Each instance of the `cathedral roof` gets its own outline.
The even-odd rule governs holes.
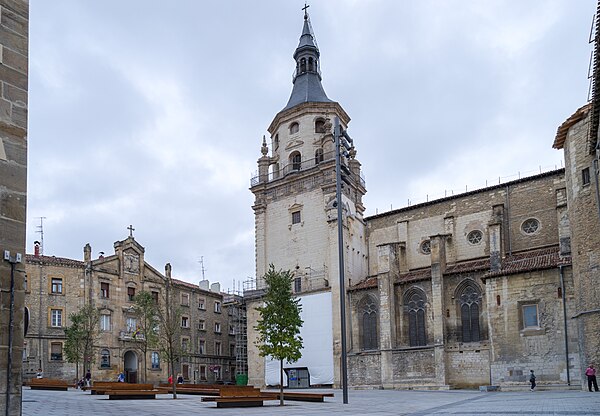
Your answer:
[[[321,77],[319,67],[319,61],[320,53],[315,41],[314,35],[312,31],[308,14],[305,13],[302,33],[300,37],[299,43],[293,55],[296,62],[296,69],[293,81],[293,89],[287,105],[280,111],[284,111],[303,103],[312,102],[334,102],[327,97],[321,82]]]
[[[580,108],[560,125],[557,131],[555,139],[553,144],[553,148],[558,149],[562,149],[568,133],[569,129],[574,125],[587,116],[587,114],[591,107],[591,104],[586,104]]]

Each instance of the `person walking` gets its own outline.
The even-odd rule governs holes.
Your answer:
[[[91,387],[91,371],[88,369],[85,375],[86,388],[87,387]]]
[[[530,370],[530,374],[529,381],[531,385],[531,386],[530,390],[533,392],[536,386],[536,377],[534,373],[534,370]]]
[[[599,390],[596,377],[596,370],[593,365],[594,364],[590,364],[588,368],[586,369],[585,374],[587,376],[588,382],[588,388],[591,393],[592,391],[592,384],[593,386],[595,391],[598,392]]]

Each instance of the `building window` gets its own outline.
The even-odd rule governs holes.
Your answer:
[[[372,350],[378,348],[378,337],[377,322],[378,318],[377,313],[377,305],[373,297],[367,294],[359,303],[359,332],[362,337],[361,346],[363,350]]]
[[[206,329],[205,324],[205,320],[199,320],[198,325],[198,330],[204,331]]]
[[[109,298],[109,284],[104,282],[101,282],[100,285],[100,296],[103,298]]]
[[[159,292],[153,291],[151,292],[152,296],[152,297],[155,303],[158,303],[159,299]]]
[[[233,324],[229,324],[229,335],[235,335],[235,326]]]
[[[214,328],[214,332],[217,333],[221,333],[221,324],[219,322],[215,322]]]
[[[292,217],[292,224],[297,224],[301,222],[301,211],[295,211],[291,213]]]
[[[201,365],[199,368],[199,374],[200,380],[205,381],[207,380],[207,368],[205,365]]]
[[[186,316],[182,316],[181,319],[181,324],[182,328],[189,328],[189,318]]]
[[[198,308],[201,310],[205,310],[206,308],[206,303],[205,298],[199,298],[198,301]]]
[[[189,380],[189,364],[182,364],[182,375],[184,379],[185,380]]]
[[[589,185],[590,183],[590,172],[589,168],[586,168],[582,170],[582,185]]]
[[[531,304],[522,306],[523,322],[523,326],[525,329],[530,328],[539,328],[538,313],[538,309],[537,304]]]
[[[290,134],[295,134],[299,132],[299,124],[296,122],[295,122],[291,124],[289,130],[290,130]]]
[[[110,331],[111,329],[111,316],[108,314],[102,314],[100,317],[100,330],[103,331]]]
[[[426,299],[425,294],[421,289],[414,288],[406,292],[404,300],[406,314],[408,318],[408,330],[409,346],[423,346],[427,345],[425,322],[426,306]]]
[[[467,236],[467,241],[472,245],[476,245],[480,244],[483,238],[483,234],[482,231],[478,230],[474,230],[470,232],[469,232]]]
[[[317,119],[315,122],[315,132],[318,133],[326,133],[325,126],[325,120],[321,119]]]
[[[290,163],[292,166],[292,170],[298,171],[301,169],[302,159],[301,155],[298,151],[294,152],[290,155]]]
[[[479,342],[481,338],[480,331],[480,312],[481,292],[474,282],[467,282],[457,295],[458,300],[461,313],[462,339],[462,342]]]
[[[51,281],[51,293],[54,294],[63,294],[63,279],[61,278],[52,278]]]
[[[220,341],[215,341],[215,355],[220,356],[222,353],[222,349],[221,347],[222,345]]]
[[[50,359],[52,361],[62,361],[63,359],[62,343],[58,342],[52,342],[50,346],[50,352],[51,350]]]
[[[221,302],[217,301],[215,301],[214,304],[214,312],[217,313],[221,313]]]
[[[189,306],[189,302],[190,296],[188,293],[182,293],[181,296],[181,305],[185,306]]]
[[[319,163],[323,162],[324,158],[323,150],[324,149],[320,148],[315,151],[315,164],[319,164]]]
[[[62,313],[63,313],[62,309],[51,309],[51,326],[54,327],[62,327]]]
[[[221,366],[214,366],[214,370],[213,371],[215,375],[216,380],[220,381],[221,380],[222,380]]]
[[[184,336],[181,340],[181,347],[183,352],[187,352],[188,350],[189,343],[189,339],[185,337]]]
[[[279,146],[279,137],[277,133],[274,137],[273,142],[273,150],[277,150]]]
[[[151,355],[151,368],[155,370],[160,369],[160,357],[158,352],[152,352]]]
[[[230,344],[230,354],[228,354],[232,357],[235,357],[236,355],[236,353],[235,344]]]
[[[102,349],[100,353],[101,357],[100,358],[100,367],[106,369],[106,368],[110,368],[110,351],[107,349]]]
[[[201,354],[206,354],[206,344],[205,340],[199,340],[198,345],[198,353]]]
[[[427,255],[431,254],[431,245],[430,240],[424,240],[420,245],[420,252],[423,254]]]
[[[130,302],[134,301],[135,295],[135,288],[131,287],[128,287],[127,290],[127,297]]]
[[[134,332],[137,328],[137,322],[136,318],[132,317],[127,317],[126,320],[127,332],[131,332],[130,333]]]
[[[524,233],[529,235],[533,234],[539,230],[539,228],[540,224],[538,220],[534,218],[529,218],[531,219],[528,219],[522,223],[521,228]]]

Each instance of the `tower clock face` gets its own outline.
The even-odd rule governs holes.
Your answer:
[[[125,254],[124,257],[124,268],[125,272],[132,273],[139,273],[139,267],[140,269],[139,260],[139,256],[136,254]]]

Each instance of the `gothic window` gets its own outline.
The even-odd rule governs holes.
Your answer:
[[[464,284],[457,297],[460,309],[462,332],[462,342],[477,342],[481,340],[480,327],[481,291],[475,283],[469,281]]]
[[[107,349],[102,349],[100,354],[101,356],[100,363],[100,367],[103,368],[110,368],[110,351]]]
[[[477,245],[481,242],[483,238],[483,234],[482,231],[478,230],[474,230],[470,232],[469,232],[467,236],[467,238],[468,242],[472,245]]]
[[[372,350],[378,348],[378,332],[377,323],[378,319],[377,312],[377,305],[375,300],[371,295],[367,295],[359,302],[359,317],[360,333],[362,334],[361,347],[362,350]]]
[[[431,252],[431,245],[430,240],[424,240],[420,245],[420,251],[422,254],[429,255]]]
[[[538,220],[534,218],[529,218],[531,219],[528,219],[522,223],[521,228],[524,233],[529,235],[533,234],[538,231],[540,225]]]
[[[315,164],[318,164],[324,160],[323,150],[324,149],[320,148],[315,151]]]
[[[290,134],[295,134],[299,132],[299,124],[296,122],[295,122],[291,124],[289,130],[290,130]]]
[[[315,132],[318,133],[326,133],[325,126],[325,120],[321,119],[317,119],[315,122]]]
[[[424,346],[427,344],[425,323],[426,305],[426,297],[424,292],[420,289],[416,288],[412,288],[404,294],[405,311],[408,318],[408,330],[409,346]]]
[[[296,170],[297,171],[301,169],[301,155],[299,152],[295,152],[290,155],[290,161],[292,166],[292,170]]]

